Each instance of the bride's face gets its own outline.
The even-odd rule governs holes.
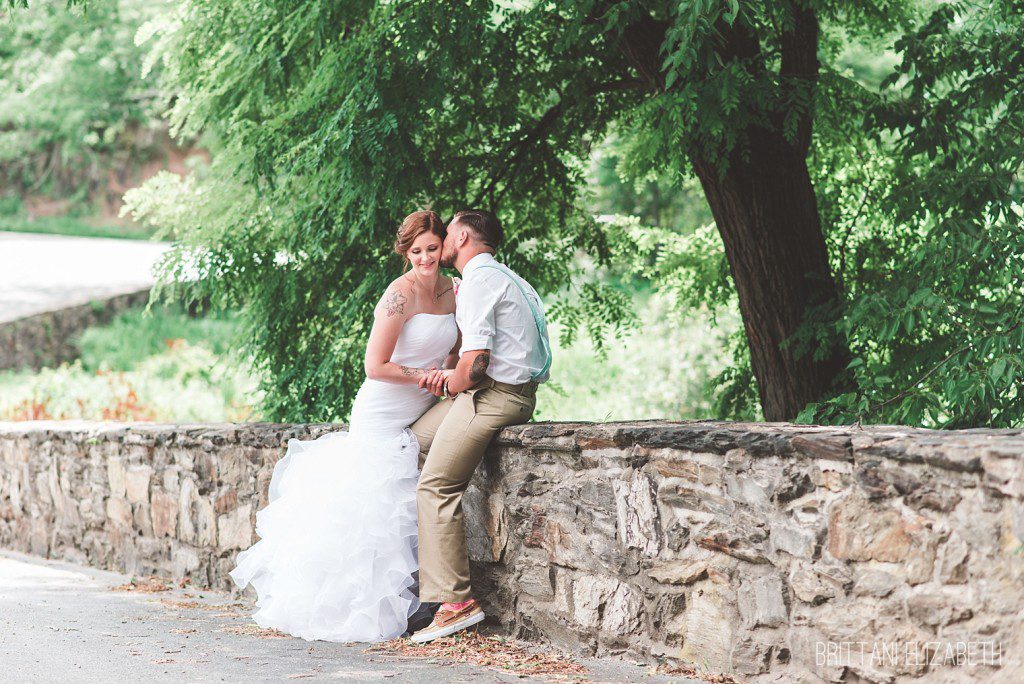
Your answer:
[[[435,234],[428,232],[416,238],[408,251],[407,256],[416,275],[425,277],[434,275],[438,272],[442,246],[442,240]]]

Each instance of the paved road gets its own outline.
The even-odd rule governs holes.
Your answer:
[[[165,243],[97,238],[87,238],[8,232],[0,232],[0,322],[84,303],[94,299],[145,289],[153,284],[152,267],[168,247]]]
[[[440,682],[514,682],[531,681],[484,668],[365,653],[366,646],[261,637],[249,618],[251,603],[220,592],[179,590],[150,594],[112,590],[129,579],[122,575],[0,551],[0,679],[18,682],[178,682],[326,680],[436,684]],[[695,680],[648,675],[648,669],[620,660],[580,660],[590,671],[587,682],[678,682]]]

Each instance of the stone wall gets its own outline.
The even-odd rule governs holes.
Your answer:
[[[754,681],[1024,681],[1024,433],[1017,431],[938,432],[885,427],[831,428],[769,424],[647,422],[622,424],[535,424],[506,429],[488,455],[467,495],[467,528],[476,589],[487,610],[515,633],[583,652],[673,659]],[[337,426],[0,423],[0,546],[135,573],[189,577],[199,584],[225,587],[236,552],[252,543],[255,512],[265,504],[270,473],[287,439],[321,434]]]
[[[36,371],[43,367],[52,367],[77,358],[79,353],[73,340],[88,327],[109,323],[119,313],[127,309],[143,306],[149,301],[149,288],[139,291],[114,295],[83,304],[0,323],[0,370],[28,368]]]

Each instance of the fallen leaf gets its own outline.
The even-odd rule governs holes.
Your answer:
[[[157,593],[171,590],[174,586],[173,580],[154,576],[150,576],[142,579],[132,578],[128,583],[110,588],[113,591],[132,591],[142,593]]]
[[[289,635],[273,629],[264,629],[255,624],[246,624],[244,625],[229,625],[221,627],[218,631],[227,633],[247,635],[263,639],[270,639],[291,638]]]
[[[166,607],[180,610],[198,608],[200,605],[198,601],[184,601],[168,599],[161,599],[157,602]]]
[[[395,639],[365,650],[364,652],[405,657],[425,658],[427,663],[443,665],[461,663],[486,667],[522,677],[541,677],[548,681],[573,680],[587,674],[588,670],[568,655],[511,640],[469,632],[420,645],[405,639]]]

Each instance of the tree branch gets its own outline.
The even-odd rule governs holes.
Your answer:
[[[915,381],[898,394],[882,402],[868,408],[865,414],[871,414],[884,407],[909,395],[912,391],[936,372],[951,359],[970,348],[978,340],[973,340],[953,350],[934,366],[922,375]],[[1007,335],[1021,326],[1023,322],[1019,321],[1004,331],[998,331],[983,335],[979,339],[993,336],[997,334],[1003,335]]]
[[[543,114],[530,129],[521,136],[501,158],[503,162],[492,172],[490,180],[474,199],[471,206],[478,206],[487,197],[493,198],[493,194],[498,184],[503,181],[508,182],[515,176],[521,163],[529,150],[543,139],[554,125],[565,109],[565,100],[560,100]],[[644,85],[641,81],[634,79],[621,79],[591,86],[583,94],[588,97],[604,93],[634,89]],[[490,211],[496,211],[496,206],[490,206]]]

